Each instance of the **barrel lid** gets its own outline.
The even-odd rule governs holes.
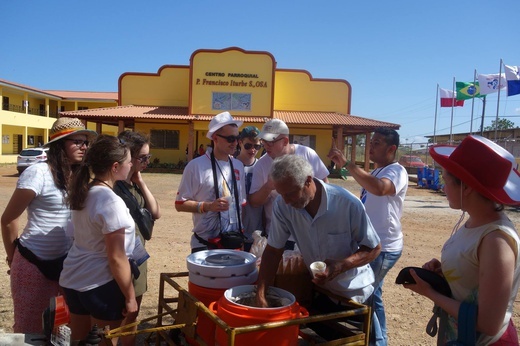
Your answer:
[[[241,256],[234,254],[225,253],[223,254],[218,254],[210,255],[205,258],[205,263],[209,265],[215,265],[220,266],[222,265],[231,266],[243,264],[247,261],[246,260],[243,256]]]
[[[188,271],[198,275],[202,275],[210,277],[226,277],[244,275],[253,272],[256,267],[256,258],[253,254],[243,251],[223,249],[214,249],[196,252],[189,255],[186,259]]]

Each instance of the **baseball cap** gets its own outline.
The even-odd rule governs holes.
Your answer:
[[[289,135],[289,129],[286,124],[282,120],[278,119],[272,119],[263,124],[262,130],[258,136],[261,139],[268,141],[272,141],[276,139],[280,135]]]
[[[218,130],[223,127],[227,125],[234,124],[238,127],[240,127],[243,123],[242,121],[238,121],[233,119],[230,113],[226,111],[218,114],[213,117],[209,124],[209,128],[207,133],[206,136],[208,139],[212,140],[212,135]]]
[[[260,132],[260,130],[255,126],[248,126],[241,130],[240,135],[239,134],[240,139],[249,138],[256,138]]]

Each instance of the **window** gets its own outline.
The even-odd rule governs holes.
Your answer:
[[[3,96],[2,101],[2,110],[9,110],[9,97]]]
[[[173,130],[151,130],[150,134],[151,146],[152,148],[165,149],[179,149],[179,131]]]
[[[289,139],[290,143],[302,145],[309,147],[315,150],[316,150],[316,136],[314,135],[289,135]]]
[[[78,106],[78,110],[88,110],[88,107],[82,106]]]

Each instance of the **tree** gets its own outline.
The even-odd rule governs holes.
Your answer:
[[[515,128],[515,124],[511,121],[507,119],[501,118],[497,119],[499,120],[493,120],[490,126],[488,126],[484,127],[484,131],[490,131],[495,130],[495,125],[497,130],[504,130],[511,129]]]

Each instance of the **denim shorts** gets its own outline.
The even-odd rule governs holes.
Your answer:
[[[66,288],[63,287],[67,304],[71,313],[78,315],[89,315],[99,320],[112,321],[122,320],[123,318],[122,312],[125,307],[125,298],[120,289],[116,281],[113,280],[101,286],[88,291],[82,292]]]

